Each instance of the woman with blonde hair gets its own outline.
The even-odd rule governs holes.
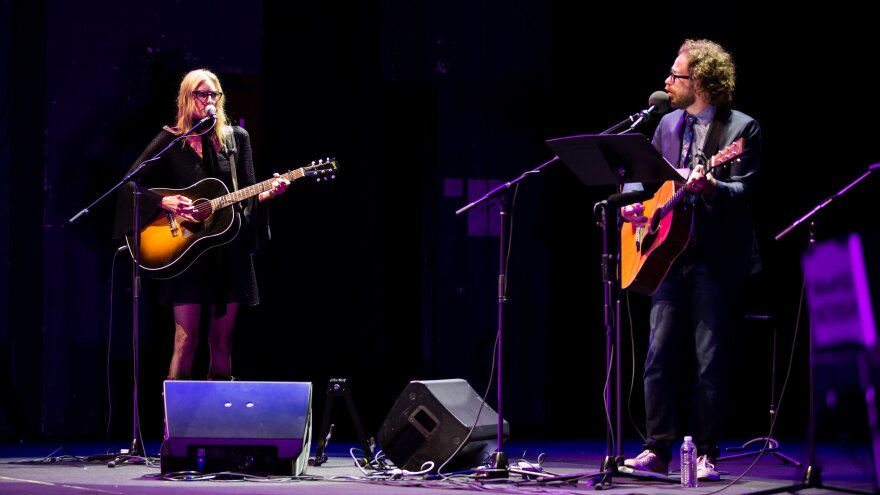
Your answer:
[[[139,177],[143,188],[139,205],[141,225],[147,225],[152,221],[185,239],[205,223],[205,204],[185,190],[194,184],[222,182],[227,190],[233,191],[256,184],[250,140],[246,130],[227,121],[223,89],[217,75],[206,69],[196,69],[184,75],[178,91],[176,124],[163,128],[132,166],[129,174],[145,161],[149,161]],[[269,226],[261,203],[285,191],[290,181],[276,174],[265,190],[229,207],[231,222],[219,246],[201,251],[187,248],[186,255],[172,261],[175,275],[159,282],[159,298],[162,305],[172,306],[175,325],[173,353],[168,372],[168,379],[191,379],[193,362],[202,327],[206,327],[210,358],[207,379],[231,380],[231,346],[233,330],[239,307],[259,305],[259,295],[252,256],[261,243],[269,239]],[[130,181],[120,192],[115,237],[132,236],[132,196],[135,185]]]

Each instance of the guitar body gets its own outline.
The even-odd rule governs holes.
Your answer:
[[[661,215],[660,210],[664,204],[668,203],[685,184],[667,180],[653,196],[643,203],[645,210],[644,215],[649,218],[648,224],[640,229],[631,223],[624,223],[621,233],[621,287],[645,295],[653,294],[667,274],[671,265],[686,247],[693,227],[693,209],[683,201],[676,205],[667,215]]]
[[[197,222],[187,220],[164,210],[141,229],[140,248],[140,266],[156,279],[167,279],[177,276],[192,264],[205,250],[233,241],[239,230],[241,221],[232,204],[211,212],[209,207],[203,219]],[[222,181],[212,178],[206,178],[184,189],[174,189],[154,188],[149,190],[163,196],[182,195],[192,199],[195,205],[201,203],[210,205],[210,200],[228,194],[228,190]],[[125,239],[130,252],[134,253],[134,234],[128,234]]]
[[[273,177],[230,193],[223,182],[214,178],[206,178],[184,189],[153,188],[149,190],[164,196],[181,195],[192,199],[194,210],[193,216],[198,221],[191,221],[164,210],[141,229],[139,256],[140,266],[155,278],[162,279],[171,278],[183,273],[205,250],[231,242],[238,233],[241,225],[241,219],[235,205],[246,199],[271,190],[273,181],[282,178],[293,181],[308,177],[319,181],[335,178],[337,162],[328,158]],[[126,241],[130,253],[134,253],[134,234],[127,234]]]
[[[621,233],[621,287],[641,294],[650,295],[654,293],[668,272],[673,262],[685,250],[693,228],[693,207],[690,203],[691,196],[687,194],[684,183],[675,181],[666,181],[651,199],[644,202],[644,216],[649,217],[649,223],[644,227],[638,228],[631,223],[624,223]],[[738,158],[743,153],[744,139],[741,137],[708,159],[704,166],[710,172]]]

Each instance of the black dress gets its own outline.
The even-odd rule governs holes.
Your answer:
[[[173,278],[159,281],[159,301],[166,305],[177,303],[194,303],[224,305],[228,303],[240,303],[251,307],[260,303],[252,256],[261,244],[269,240],[269,231],[265,204],[261,207],[255,196],[242,202],[243,208],[233,205],[241,219],[241,229],[231,242],[205,251],[181,274]],[[157,160],[148,164],[142,175],[141,185],[145,188],[141,197],[141,225],[145,225],[159,213],[162,196],[145,189],[152,188],[185,188],[207,177],[219,178],[232,191],[230,155],[234,153],[239,190],[256,182],[249,136],[242,127],[232,127],[235,144],[234,152],[224,145],[218,153],[204,141],[202,158],[187,144],[175,143]],[[132,230],[132,193],[134,185],[130,183],[120,189],[114,236],[120,238]],[[177,136],[163,129],[136,161],[129,172],[167,146]]]

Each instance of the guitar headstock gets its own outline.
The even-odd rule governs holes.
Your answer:
[[[336,159],[327,158],[316,162],[313,161],[309,166],[302,167],[304,177],[315,177],[317,181],[335,179],[335,175],[338,169],[338,163]]]
[[[725,164],[737,158],[742,154],[744,142],[744,138],[741,137],[724,148],[710,158],[708,162],[708,167],[711,169]]]

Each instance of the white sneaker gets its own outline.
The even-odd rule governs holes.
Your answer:
[[[625,459],[624,465],[631,468],[636,471],[643,471],[661,474],[665,476],[668,474],[668,466],[656,453],[650,450],[645,450],[635,458]]]
[[[715,468],[714,464],[708,456],[704,455],[697,458],[697,477],[698,481],[716,481],[720,480],[720,474]]]

